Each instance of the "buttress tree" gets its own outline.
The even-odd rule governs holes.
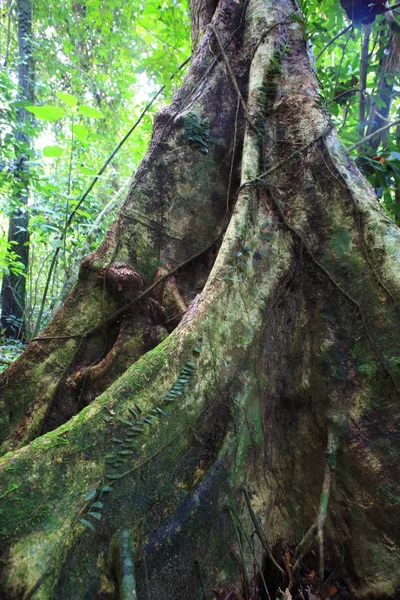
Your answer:
[[[306,597],[305,587],[322,598],[334,594],[322,586],[341,580],[356,598],[389,598],[400,585],[399,339],[400,231],[385,213],[338,138],[322,102],[300,11],[294,0],[192,0],[193,57],[186,79],[169,107],[157,114],[150,148],[133,180],[123,207],[99,249],[83,260],[77,285],[54,319],[1,378],[1,427],[2,449],[0,491],[2,568],[0,597],[10,599],[150,599],[275,598],[282,590],[286,597]]]

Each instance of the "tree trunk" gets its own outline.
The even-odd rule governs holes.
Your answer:
[[[17,254],[24,267],[22,273],[11,273],[3,277],[1,307],[1,326],[6,336],[18,339],[23,337],[24,328],[26,290],[26,276],[28,271],[29,239],[28,227],[29,223],[29,214],[27,209],[28,195],[28,182],[29,176],[27,164],[31,141],[27,130],[31,119],[24,106],[28,102],[33,102],[34,92],[34,74],[32,50],[32,0],[17,0],[16,6],[18,29],[18,77],[20,106],[17,110],[16,156],[14,168],[14,184],[13,211],[9,220],[8,242],[11,243],[11,250]]]
[[[2,377],[2,433],[4,457],[1,462],[1,528],[4,568],[1,581],[4,598],[129,599],[275,598],[279,588],[295,592],[307,583],[314,590],[327,580],[346,583],[357,597],[388,597],[400,585],[399,436],[399,230],[383,212],[372,191],[340,143],[320,98],[294,1],[250,0],[244,5],[221,0],[208,27],[201,17],[197,50],[185,82],[171,104],[156,117],[152,142],[116,221],[100,248],[82,262],[78,284],[50,325]]]

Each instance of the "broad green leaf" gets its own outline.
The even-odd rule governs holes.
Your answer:
[[[78,167],[80,172],[86,175],[95,175],[98,173],[92,169],[89,168],[82,165],[81,165]]]
[[[54,106],[50,105],[46,105],[42,106],[27,106],[26,109],[34,114],[38,119],[46,121],[54,121],[59,119],[65,116],[66,114],[65,110],[59,107]]]
[[[78,112],[84,116],[92,118],[105,118],[103,114],[97,109],[90,107],[86,105],[80,105],[78,109]]]
[[[44,147],[42,151],[43,152],[43,156],[48,157],[58,157],[62,156],[63,152],[63,148],[57,145],[50,145],[45,147]]]
[[[56,96],[69,107],[73,107],[77,105],[78,103],[78,98],[75,96],[71,94],[65,92],[61,92],[57,91]]]
[[[89,134],[89,130],[88,132],[87,128],[80,124],[75,124],[73,128],[73,132],[75,137],[80,140],[83,141],[87,141]]]

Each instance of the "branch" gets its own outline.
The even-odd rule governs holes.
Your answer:
[[[397,119],[397,120],[389,122],[389,123],[378,129],[372,133],[366,136],[362,139],[348,148],[346,149],[350,152],[368,141],[373,138],[380,133],[395,125],[396,125],[400,124],[400,119]]]
[[[317,62],[321,56],[329,46],[333,43],[340,37],[348,31],[353,27],[353,23],[350,23],[350,25],[346,27],[346,28],[342,30],[327,43],[319,53],[316,58]],[[382,14],[389,12],[395,9],[400,8],[400,1],[399,3],[384,9],[382,12]]]
[[[317,62],[321,56],[329,46],[333,43],[340,37],[348,31],[353,27],[352,23],[344,29],[342,30],[327,43],[319,53],[316,58]]]

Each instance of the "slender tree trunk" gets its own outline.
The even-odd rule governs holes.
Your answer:
[[[399,67],[400,51],[400,35],[399,31],[393,31],[390,36],[386,50],[387,51],[380,61],[379,79],[377,84],[376,101],[372,100],[370,109],[369,120],[369,124],[367,130],[367,135],[370,135],[384,126],[389,120],[390,110],[392,102],[395,77]],[[373,137],[369,144],[374,151],[378,149],[380,145],[387,146],[389,130],[388,129]]]
[[[78,283],[51,324],[2,377],[2,432],[4,457],[0,462],[1,534],[4,570],[0,580],[3,598],[65,599],[148,598],[154,599],[275,598],[279,587],[295,596],[305,580],[315,593],[327,578],[350,586],[357,597],[389,597],[400,584],[399,435],[399,229],[386,217],[372,191],[340,143],[321,102],[301,22],[292,16],[298,9],[294,1],[250,0],[245,4],[221,0],[209,24],[202,22],[203,32],[185,82],[171,104],[156,117],[152,142],[116,221],[100,248],[82,262]]]
[[[11,250],[17,254],[24,267],[22,272],[17,274],[13,273],[4,276],[2,284],[1,326],[5,331],[5,335],[17,339],[23,337],[24,328],[26,290],[26,277],[28,272],[29,238],[28,226],[29,222],[29,215],[27,207],[29,170],[27,165],[30,149],[30,137],[27,129],[31,119],[24,106],[28,102],[32,103],[34,95],[34,74],[32,48],[32,0],[17,0],[16,6],[18,30],[18,68],[19,100],[21,104],[17,110],[16,157],[14,168],[14,193],[12,202],[13,210],[10,216],[9,223],[8,240],[11,245]]]

